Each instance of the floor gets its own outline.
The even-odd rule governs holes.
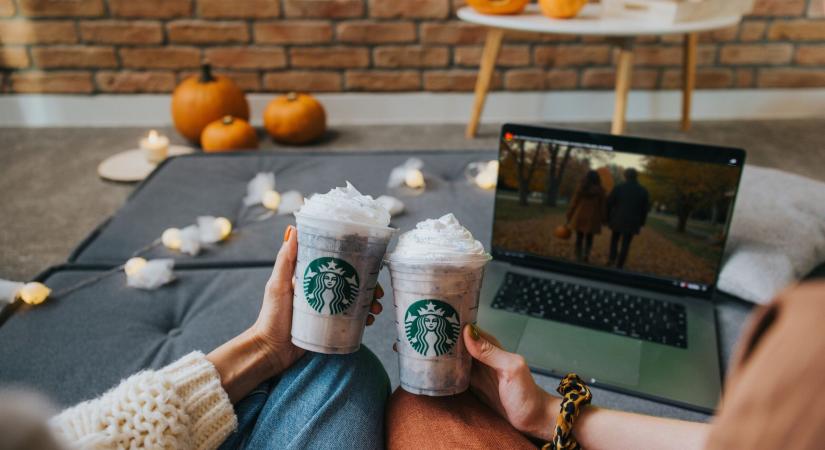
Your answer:
[[[38,129],[0,128],[0,142],[4,144],[0,152],[0,225],[0,278],[24,280],[31,278],[50,265],[61,263],[78,242],[120,206],[132,190],[134,185],[106,182],[99,179],[95,170],[98,163],[109,155],[133,147],[146,132],[146,128],[42,128]],[[822,137],[825,120],[791,120],[787,121],[697,122],[689,133],[680,132],[676,123],[632,123],[628,128],[628,134],[678,140],[686,140],[741,147],[748,150],[748,163],[782,169],[825,181],[825,141]],[[417,125],[401,126],[339,127],[331,131],[325,140],[313,148],[337,150],[436,149],[495,149],[498,125],[481,126],[478,139],[465,140],[462,125]],[[578,123],[559,126],[605,132],[610,129],[608,123]],[[301,148],[276,147],[269,139],[262,139],[265,151],[300,151]],[[184,143],[170,128],[162,131],[178,143]]]

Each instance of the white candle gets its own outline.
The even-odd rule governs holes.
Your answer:
[[[167,155],[169,144],[169,139],[166,137],[160,134],[155,130],[151,130],[147,137],[140,139],[140,147],[144,152],[145,156],[149,162],[157,164],[165,159]]]

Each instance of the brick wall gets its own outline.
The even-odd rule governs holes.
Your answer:
[[[485,29],[456,20],[455,11],[463,0],[0,0],[0,84],[2,92],[98,93],[170,92],[178,81],[196,70],[202,60],[209,59],[218,72],[231,76],[247,91],[470,91],[473,87]],[[825,87],[825,14],[822,0],[756,0],[755,10],[737,27],[701,35],[697,82],[698,88]],[[505,39],[493,83],[495,89],[533,90],[610,89],[613,85],[615,52],[603,39],[512,33]],[[676,89],[680,84],[681,37],[643,38],[638,43],[633,85],[640,89]]]

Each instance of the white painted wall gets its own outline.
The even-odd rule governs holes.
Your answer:
[[[170,95],[106,95],[86,96],[64,95],[0,95],[0,127],[25,126],[33,127],[56,126],[139,126],[172,124],[169,112]],[[317,96],[327,109],[330,125],[341,125],[451,123],[466,123],[472,102],[472,93],[361,93],[321,94]],[[825,89],[756,89],[752,90],[707,90],[694,92],[693,120],[775,119],[825,117]],[[482,121],[490,123],[556,121],[579,122],[611,120],[613,106],[613,91],[564,91],[560,92],[494,92],[489,95]],[[628,121],[676,121],[681,115],[681,93],[677,91],[634,91],[629,94]],[[260,126],[263,108],[275,94],[251,94],[252,123]]]

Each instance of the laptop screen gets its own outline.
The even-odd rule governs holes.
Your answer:
[[[494,251],[505,256],[527,258],[588,272],[657,282],[680,290],[709,291],[716,282],[744,158],[741,150],[584,133],[513,126],[505,126],[500,143],[500,164],[492,242]]]

